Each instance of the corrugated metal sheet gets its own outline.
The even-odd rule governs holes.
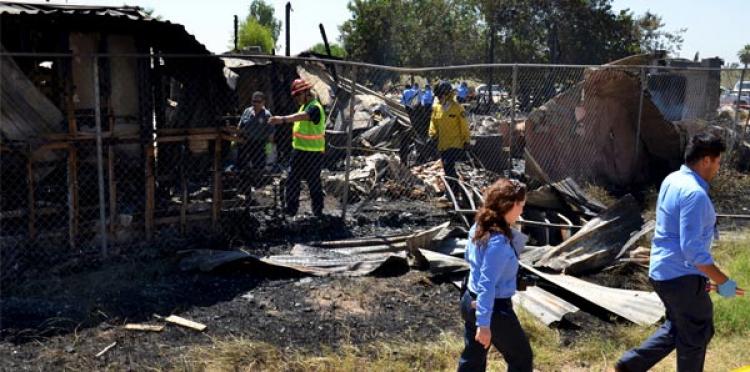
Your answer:
[[[388,237],[356,239],[313,243],[321,246],[296,244],[288,255],[277,255],[261,258],[243,251],[194,251],[192,255],[182,260],[180,265],[183,270],[191,270],[212,271],[225,265],[246,262],[261,262],[273,267],[290,269],[302,273],[319,276],[335,275],[340,276],[359,276],[408,271],[407,251],[416,251],[420,248],[429,246],[434,238],[449,223],[445,223],[427,230],[423,230],[412,234]]]
[[[514,305],[523,307],[525,309],[548,326],[553,323],[561,321],[566,314],[577,312],[579,308],[572,304],[552,294],[537,286],[530,286],[524,291],[519,291],[511,298]]]
[[[142,8],[134,6],[107,6],[85,5],[52,4],[46,3],[2,2],[0,3],[0,14],[27,14],[36,15],[40,14],[45,15],[61,14],[68,15],[89,15],[119,17],[124,17],[133,20],[156,20],[144,12]]]
[[[170,45],[169,49],[162,52],[175,53],[188,53],[211,54],[205,46],[201,43],[180,24],[154,18],[144,12],[142,7],[132,6],[70,5],[66,4],[31,3],[8,1],[0,1],[0,15],[12,17],[89,17],[97,19],[113,19],[138,22],[144,24],[163,28],[144,31],[153,36],[154,39],[163,39],[164,46]]]
[[[0,3],[0,14],[30,14],[35,15],[39,14],[50,15],[54,14],[77,15],[90,15],[120,17],[126,17],[132,20],[155,20],[143,11],[140,7],[132,6],[108,6],[55,4],[41,3],[8,2],[4,1]]]
[[[641,325],[651,325],[660,320],[665,313],[665,307],[655,292],[651,292],[610,288],[591,283],[575,277],[561,274],[548,274],[535,269],[529,265],[521,263],[523,267],[544,279],[596,305],[635,323]]]

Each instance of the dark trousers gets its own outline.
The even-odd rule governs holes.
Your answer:
[[[515,313],[510,299],[496,299],[494,303],[490,326],[491,334],[491,342],[503,356],[508,366],[508,371],[533,371],[533,353],[527,337]],[[472,296],[468,290],[461,299],[461,313],[465,323],[465,346],[460,358],[458,368],[458,372],[479,371],[485,371],[488,350],[475,340],[476,330],[476,325],[475,309],[471,309]]]
[[[443,164],[445,176],[449,177],[447,181],[451,189],[454,193],[459,200],[463,194],[457,180],[453,180],[458,177],[457,173],[455,169],[455,164],[464,154],[463,149],[451,148],[440,152],[440,156]]]
[[[319,215],[323,212],[324,195],[322,189],[320,174],[323,160],[323,152],[302,151],[294,149],[291,154],[291,169],[286,184],[286,205],[285,212],[290,215],[296,215],[299,205],[300,185],[303,178],[307,183],[311,198],[312,210],[315,215]]]
[[[666,307],[666,320],[659,329],[638,347],[628,351],[621,357],[616,366],[618,370],[632,372],[648,370],[675,349],[677,350],[677,368],[678,372],[695,371],[702,371],[707,347],[714,333],[713,320],[713,305],[705,288],[707,280],[703,277],[696,275],[688,275],[665,281],[652,281],[655,290]]]
[[[252,187],[257,187],[259,177],[265,164],[265,145],[267,141],[263,140],[256,140],[250,139],[239,146],[238,153],[238,167],[240,171],[240,177],[238,186],[239,190],[250,198]]]
[[[268,141],[266,140],[246,140],[248,141],[240,145],[238,156],[239,164],[242,169],[262,169],[265,165],[265,146]]]

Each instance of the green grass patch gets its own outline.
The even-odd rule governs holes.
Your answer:
[[[715,260],[718,266],[731,278],[737,282],[740,287],[746,290],[750,290],[750,233],[745,233],[720,242],[714,251]],[[728,299],[722,298],[713,292],[712,297],[714,304],[714,321],[717,334],[722,335],[746,335],[750,339],[750,295]],[[750,341],[747,344],[750,349]]]

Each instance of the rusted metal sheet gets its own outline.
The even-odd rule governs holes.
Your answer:
[[[556,271],[572,274],[593,271],[603,268],[612,262],[629,239],[632,233],[639,231],[643,223],[640,213],[640,208],[632,196],[626,195],[614,205],[598,216],[587,223],[569,239],[563,242],[546,252],[538,261],[534,262],[534,266],[549,268]]]
[[[665,313],[665,307],[655,292],[628,290],[606,287],[591,283],[575,277],[562,274],[550,274],[542,272],[522,262],[521,266],[542,278],[602,308],[639,325],[651,325],[660,320]]]
[[[546,325],[549,326],[562,320],[565,315],[579,311],[579,308],[556,296],[536,286],[528,287],[526,291],[518,291],[512,298],[513,306],[519,306],[523,308]],[[461,281],[453,281],[452,284],[459,289],[461,288]]]
[[[514,305],[522,307],[538,319],[548,326],[554,323],[561,321],[566,314],[578,312],[579,308],[572,304],[556,296],[537,286],[530,286],[524,291],[519,291],[511,298]]]
[[[244,263],[270,265],[271,269],[287,269],[308,275],[323,276],[335,275],[340,276],[357,276],[374,275],[409,271],[407,252],[429,247],[433,239],[449,223],[445,223],[429,229],[399,236],[356,239],[340,241],[319,242],[324,247],[299,244],[295,245],[287,255],[277,255],[265,257],[259,257],[243,251],[213,251],[209,250],[195,251],[193,255],[183,259],[180,265],[182,270],[191,270],[212,271],[226,265]]]

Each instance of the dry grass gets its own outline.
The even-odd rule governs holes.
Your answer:
[[[409,343],[402,341],[379,342],[362,346],[347,345],[335,350],[327,349],[316,351],[288,349],[281,349],[274,346],[245,339],[218,341],[210,348],[196,348],[190,351],[177,370],[204,371],[387,371],[454,371],[463,346],[461,335],[445,333],[435,339],[420,343]],[[624,351],[639,344],[652,332],[653,328],[642,328],[635,326],[623,326],[614,334],[603,335],[587,334],[570,346],[560,345],[558,332],[547,328],[540,332],[533,330],[540,323],[523,319],[522,323],[529,334],[535,355],[535,369],[542,371],[603,371],[609,369]],[[726,371],[750,364],[750,351],[747,339],[749,335],[716,336],[710,345],[706,362],[706,371]],[[503,371],[506,367],[500,354],[494,348],[490,354],[488,364],[490,371]],[[675,356],[673,354],[654,367],[653,371],[675,371]]]

